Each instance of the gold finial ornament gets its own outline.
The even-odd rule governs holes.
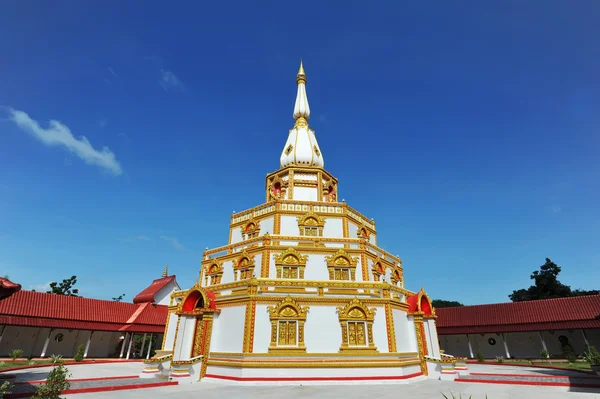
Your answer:
[[[166,263],[166,265],[162,274],[162,276],[163,278],[168,276],[168,263]]]
[[[303,66],[302,59],[300,65],[297,75],[297,79],[296,80],[297,84],[302,83],[306,84],[306,75]]]

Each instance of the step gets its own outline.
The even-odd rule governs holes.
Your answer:
[[[134,389],[159,387],[179,384],[177,382],[157,381],[153,379],[141,379],[137,377],[118,377],[112,378],[71,380],[71,386],[69,390],[62,393],[65,394],[71,394],[96,392]],[[11,394],[7,395],[6,398],[23,398],[32,396],[36,391],[36,387],[40,385],[40,381],[16,383],[11,390]]]
[[[577,387],[600,388],[600,378],[595,376],[582,374],[583,375],[548,375],[526,374],[499,374],[471,373],[470,375],[457,378],[454,382],[473,383],[508,384],[521,385],[554,386]]]

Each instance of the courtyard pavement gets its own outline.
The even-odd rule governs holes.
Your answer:
[[[261,397],[261,399],[280,398],[318,398],[323,399],[344,398],[395,399],[400,398],[443,399],[441,392],[450,397],[450,391],[456,395],[461,393],[465,399],[472,395],[472,399],[483,399],[486,395],[490,399],[516,399],[533,398],[556,399],[563,398],[583,399],[600,398],[600,388],[584,388],[514,385],[442,381],[430,379],[407,384],[339,385],[301,385],[297,386],[233,385],[206,382],[202,383],[119,391],[66,395],[67,399],[114,399],[118,398],[143,399],[153,398],[168,399],[182,399],[203,397],[203,399],[242,398]],[[118,377],[138,375],[142,368],[142,363],[115,363],[117,364],[75,365],[68,367],[73,379],[108,377]],[[482,365],[475,364],[469,366],[471,372],[477,373],[534,375],[551,377],[557,375],[577,377],[583,374],[558,370],[508,366]],[[15,381],[32,381],[45,379],[51,367],[10,372],[16,375]]]

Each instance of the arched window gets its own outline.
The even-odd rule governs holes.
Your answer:
[[[308,307],[301,307],[292,297],[288,296],[275,306],[270,306],[267,308],[270,316],[271,326],[271,340],[268,352],[280,350],[304,352],[306,351],[304,340],[304,325],[307,315]]]
[[[326,258],[329,275],[329,280],[338,280],[355,281],[356,266],[358,262],[358,258],[353,258],[346,253],[342,248],[335,254]]]
[[[307,256],[301,254],[293,248],[290,248],[278,255],[275,255],[275,261],[277,278],[292,279],[304,279],[304,270],[306,266]]]
[[[238,259],[234,264],[234,280],[240,280],[249,279],[254,276],[254,271],[255,265],[253,255],[252,257],[247,254],[245,250],[244,250]]]
[[[221,282],[222,277],[223,273],[222,265],[218,263],[214,263],[210,264],[206,270],[207,270],[206,275],[206,283],[207,285],[211,285],[220,284]]]
[[[242,235],[244,239],[248,239],[253,238],[258,236],[260,231],[260,227],[259,222],[256,221],[252,219],[243,227]]]
[[[315,237],[323,235],[323,231],[325,220],[318,215],[312,212],[308,212],[308,213],[297,219],[300,233],[300,236],[310,236]]]
[[[397,286],[399,287],[403,287],[403,276],[402,271],[399,267],[395,267],[392,272],[391,277],[392,284]]]
[[[374,278],[374,281],[382,281],[382,277],[386,276],[385,275],[385,270],[386,270],[381,261],[377,261],[374,265],[372,269],[373,274]]]
[[[377,350],[374,343],[372,327],[374,320],[375,312],[375,308],[370,309],[362,303],[359,299],[355,297],[344,307],[338,307],[339,319],[341,327],[342,337],[341,351],[353,349],[364,349],[376,351]]]

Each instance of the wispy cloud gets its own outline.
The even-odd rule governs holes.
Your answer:
[[[117,77],[117,75],[112,67],[109,67],[107,68],[110,73],[115,77]]]
[[[167,91],[170,89],[184,89],[184,85],[181,81],[172,71],[161,69],[161,79],[159,83],[164,90]]]
[[[160,238],[172,244],[175,249],[180,250],[184,250],[185,248],[178,240],[177,238],[173,237],[164,236],[160,236]]]
[[[147,236],[143,234],[140,234],[136,236],[131,236],[123,238],[122,238],[119,240],[125,242],[144,241],[149,241],[152,239]]]
[[[552,208],[550,209],[553,214],[560,213],[562,211],[562,207],[558,205],[554,205],[550,207]]]
[[[9,108],[10,119],[22,130],[28,133],[47,146],[61,146],[65,148],[88,164],[93,165],[97,165],[115,175],[119,175],[123,174],[120,164],[117,160],[115,155],[108,147],[104,147],[100,150],[95,149],[86,137],[82,136],[75,138],[69,128],[65,125],[55,120],[50,120],[49,127],[45,129],[40,126],[37,121],[30,118],[28,114],[22,111]]]
[[[42,283],[44,284],[31,285],[29,286],[29,290],[34,290],[37,292],[44,292],[50,291],[50,283],[52,282]]]

